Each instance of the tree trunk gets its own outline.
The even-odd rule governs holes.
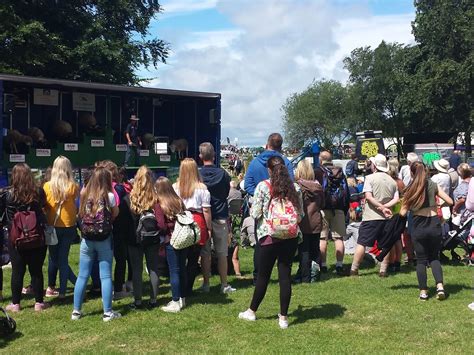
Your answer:
[[[470,128],[466,130],[465,129],[465,134],[464,138],[465,142],[465,150],[466,158],[472,156],[472,147],[471,143],[472,139],[472,132]]]

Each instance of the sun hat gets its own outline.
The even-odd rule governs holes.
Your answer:
[[[440,159],[433,162],[434,167],[440,172],[447,173],[449,173],[448,172],[450,165],[448,161],[444,159]]]
[[[381,154],[378,154],[374,157],[369,158],[369,159],[375,166],[378,171],[384,172],[388,172],[389,170],[389,168],[386,157],[385,156]]]

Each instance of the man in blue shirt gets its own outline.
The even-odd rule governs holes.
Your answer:
[[[124,166],[128,166],[131,155],[133,151],[135,158],[135,166],[140,166],[139,155],[139,148],[141,145],[141,140],[138,131],[138,124],[139,118],[135,115],[131,115],[130,122],[127,126],[125,131],[125,135],[127,142],[127,148]]]

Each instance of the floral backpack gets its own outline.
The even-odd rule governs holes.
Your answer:
[[[85,215],[82,217],[81,226],[82,237],[89,240],[102,241],[108,238],[112,232],[112,216],[111,211],[105,200],[99,200],[96,212],[92,214],[92,208],[93,202],[91,198],[86,202]]]
[[[292,239],[297,237],[299,232],[298,219],[298,214],[296,208],[290,200],[278,198],[276,199],[271,198],[269,205],[268,215],[266,219],[266,223],[270,229],[269,233],[272,237],[280,239]],[[265,182],[271,191],[271,186],[267,179]]]

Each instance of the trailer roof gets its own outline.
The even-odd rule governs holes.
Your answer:
[[[109,91],[126,92],[157,95],[183,96],[205,98],[220,98],[222,94],[216,93],[189,91],[181,90],[163,89],[147,87],[130,86],[90,82],[69,80],[56,79],[36,77],[5,74],[0,73],[0,81],[16,82],[21,83],[70,88],[73,89],[96,90]]]

